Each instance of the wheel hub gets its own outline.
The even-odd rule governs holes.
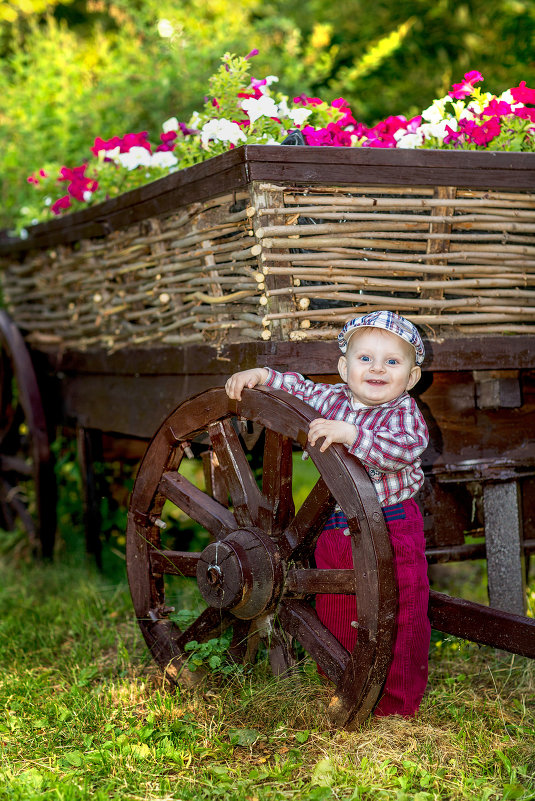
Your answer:
[[[230,610],[237,617],[243,619],[251,619],[275,606],[281,592],[283,575],[280,554],[271,539],[258,529],[238,529],[222,540],[211,543],[202,552],[197,567],[197,581],[201,594],[209,605],[216,608]]]

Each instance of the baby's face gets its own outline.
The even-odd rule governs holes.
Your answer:
[[[338,367],[340,375],[347,384],[355,400],[367,406],[376,406],[393,400],[414,386],[420,378],[421,368],[415,365],[415,352],[413,347],[400,337],[386,330],[369,327],[363,327],[351,336],[345,356],[340,357]]]

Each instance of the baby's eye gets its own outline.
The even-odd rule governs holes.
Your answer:
[[[366,355],[362,355],[360,358],[360,360],[365,362],[370,361],[370,357]]]
[[[387,364],[392,365],[394,365],[398,363],[397,359],[393,358],[387,360]]]

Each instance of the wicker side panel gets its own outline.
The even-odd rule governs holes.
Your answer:
[[[394,309],[428,330],[428,335],[495,332],[535,332],[535,194],[473,190],[454,187],[336,187],[286,187],[283,208],[263,209],[263,219],[287,217],[284,225],[267,223],[255,233],[262,245],[263,270],[266,277],[273,275],[292,276],[296,309],[292,316],[300,328],[289,333],[292,340],[331,338],[343,322],[352,315],[382,308]],[[265,301],[282,293],[288,299],[288,289],[270,288],[266,279]],[[284,311],[272,312],[270,308],[263,322],[268,325],[283,318]]]
[[[31,253],[23,261],[4,263],[3,288],[8,309],[29,340],[37,345],[55,344],[76,349],[103,347],[113,350],[127,345],[158,342],[176,344],[256,339],[261,337],[263,311],[259,303],[261,292],[257,290],[258,250],[252,231],[249,193],[239,192],[184,207],[169,215],[144,220],[103,238],[83,240],[74,244]]]

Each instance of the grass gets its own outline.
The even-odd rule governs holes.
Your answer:
[[[128,591],[123,576],[112,580],[87,563],[70,564],[66,554],[54,565],[0,561],[0,702],[3,713],[0,725],[0,800],[25,801],[29,799],[183,799],[226,799],[234,801],[275,801],[279,799],[447,800],[476,799],[535,799],[535,662],[456,640],[432,637],[429,686],[418,719],[372,719],[355,732],[330,730],[323,711],[330,691],[317,679],[313,664],[308,664],[302,676],[275,681],[262,663],[251,673],[209,677],[199,688],[170,691],[149,657],[134,620]]]

